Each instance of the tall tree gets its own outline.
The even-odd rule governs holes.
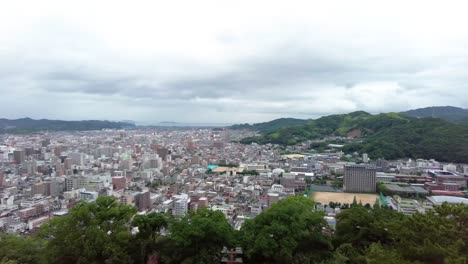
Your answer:
[[[330,256],[331,245],[330,238],[323,232],[327,225],[322,212],[315,211],[313,201],[304,197],[299,196],[297,197],[290,197],[285,200],[277,202],[268,210],[262,213],[254,219],[246,222],[241,229],[240,235],[240,239],[245,255],[247,261],[253,263],[314,263],[323,260]]]
[[[168,217],[163,214],[151,213],[147,215],[140,215],[135,217],[133,221],[132,225],[138,229],[137,233],[132,242],[130,246],[132,250],[134,257],[135,262],[140,263],[146,263],[150,257],[157,257],[160,255],[161,249],[163,245],[166,241],[166,237],[161,235],[161,231],[166,229],[168,225],[169,221]]]
[[[357,249],[362,251],[376,241],[384,244],[389,244],[393,241],[389,232],[389,228],[396,223],[399,223],[405,216],[402,214],[392,210],[386,209],[370,209],[363,207],[352,207],[351,209],[345,210],[338,215],[337,218],[336,230],[334,238],[335,244],[338,245],[349,243]]]
[[[233,244],[233,230],[227,221],[223,213],[219,211],[213,211],[206,208],[202,208],[196,212],[191,212],[186,216],[178,221],[174,221],[169,228],[170,235],[169,239],[164,248],[162,255],[163,261],[167,263],[219,263],[221,258],[221,253],[224,247],[231,247]]]
[[[453,205],[445,204],[425,214],[416,213],[411,217],[404,219],[401,224],[391,229],[391,233],[396,242],[396,247],[406,259],[425,262],[423,263],[462,263],[468,259],[467,249],[468,243],[467,237],[468,231],[466,228],[468,205]]]
[[[128,246],[132,236],[130,230],[130,223],[132,216],[137,212],[134,207],[124,205],[118,202],[114,197],[98,197],[95,203],[80,202],[70,210],[69,215],[53,219],[48,225],[44,225],[41,231],[41,235],[49,240],[46,249],[49,263],[131,263],[132,261],[129,253]]]
[[[4,263],[25,263],[27,264],[44,263],[43,253],[44,254],[45,241],[40,239],[34,238],[25,238],[14,235],[4,234],[0,233],[0,260]]]

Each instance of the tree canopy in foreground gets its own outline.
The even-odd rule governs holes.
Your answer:
[[[0,263],[145,263],[153,259],[159,259],[160,263],[220,263],[222,249],[241,246],[244,252],[242,257],[245,263],[376,263],[396,263],[400,264],[415,263],[466,263],[468,256],[468,205],[454,205],[444,204],[425,214],[407,216],[389,209],[358,206],[345,210],[337,216],[336,231],[332,232],[325,222],[323,213],[315,210],[313,200],[298,196],[278,202],[255,218],[246,221],[239,231],[234,230],[221,212],[201,209],[182,218],[175,218],[162,214],[136,215],[136,208],[120,203],[113,197],[99,197],[95,203],[81,202],[71,209],[69,215],[57,218],[42,226],[41,230],[35,237],[27,238],[4,234],[0,234]]]

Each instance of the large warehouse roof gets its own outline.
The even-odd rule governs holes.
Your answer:
[[[441,204],[445,202],[450,203],[456,204],[459,203],[468,204],[468,199],[466,198],[457,197],[451,196],[431,196],[426,198],[428,199],[435,204]]]

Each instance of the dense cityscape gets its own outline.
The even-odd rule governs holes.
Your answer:
[[[75,1],[43,0],[39,1],[3,1],[0,10],[0,264],[445,264],[468,264],[468,38],[468,2],[424,1],[305,1],[235,1],[213,0],[187,1]]]
[[[315,143],[346,139],[341,137],[329,137],[290,146],[271,144],[260,145],[255,143],[243,144],[238,142],[257,133],[250,130],[235,130],[228,128],[160,127],[156,128],[106,129],[98,131],[45,132],[22,135],[5,134],[0,137],[0,210],[0,227],[2,232],[28,237],[33,236],[53,219],[66,217],[74,206],[83,202],[94,203],[100,197],[114,197],[119,203],[137,208],[137,215],[163,214],[177,220],[203,208],[221,212],[233,230],[240,230],[245,222],[258,216],[279,202],[291,196],[302,196],[315,202],[314,210],[321,212],[331,233],[336,228],[337,216],[341,212],[358,205],[367,208],[384,207],[406,215],[425,214],[444,203],[453,204],[467,203],[468,164],[442,163],[432,159],[371,160],[366,153],[345,154],[342,150],[343,145],[329,144],[320,152],[311,148]]]

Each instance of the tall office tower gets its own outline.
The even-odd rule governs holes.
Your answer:
[[[44,183],[46,186],[46,196],[54,196],[52,197],[58,196],[62,194],[64,190],[65,181],[62,179],[56,178],[52,178],[54,179],[49,180]]]
[[[34,148],[32,147],[26,147],[25,150],[25,155],[28,156],[32,156],[34,153]]]
[[[75,178],[71,177],[67,177],[65,180],[65,190],[67,191],[71,191],[77,188],[77,180],[76,182]]]
[[[371,193],[376,191],[376,171],[375,167],[367,166],[369,165],[348,165],[350,166],[345,166],[344,171],[344,192],[356,192]]]
[[[193,152],[194,150],[195,152],[196,147],[194,142],[191,140],[189,142],[188,140],[187,147],[188,150]]]
[[[272,205],[278,201],[279,201],[279,194],[277,193],[268,193],[267,198],[268,198],[267,203],[268,201],[268,208],[271,208]]]
[[[41,142],[43,147],[46,147],[50,145],[50,139],[45,139]]]
[[[22,164],[25,160],[26,154],[25,156],[25,151],[23,150],[15,150],[13,153],[14,160],[16,164]]]
[[[54,152],[55,156],[59,157],[61,154],[63,150],[62,146],[57,146],[54,148]]]
[[[82,177],[68,176],[65,180],[65,187],[66,191],[71,191],[76,189],[85,188],[87,184],[87,179],[86,177]]]
[[[167,161],[167,157],[169,153],[169,150],[167,148],[163,147],[159,148],[156,151],[159,156],[162,160]]]
[[[72,165],[72,163],[73,163],[71,158],[65,158],[64,163],[64,169],[67,170],[71,169]]]
[[[23,165],[23,170],[29,175],[35,175],[37,172],[37,164],[36,160],[32,159],[33,160],[25,161],[24,161],[22,165]]]
[[[135,204],[137,208],[141,211],[145,210],[150,208],[151,203],[150,196],[150,192],[142,192],[138,194],[137,194],[135,198]]]
[[[72,164],[75,165],[81,166],[84,165],[84,155],[83,153],[75,152],[70,152],[69,154],[68,152],[68,157],[72,159]]]
[[[127,156],[129,157],[125,157],[121,160],[120,160],[119,164],[119,168],[120,170],[124,170],[128,171],[131,170],[133,162],[132,161],[131,157]]]
[[[46,189],[47,185],[43,182],[39,182],[32,185],[31,190],[31,194],[34,195],[46,195]]]
[[[120,190],[125,189],[126,185],[126,178],[123,176],[113,176],[112,179],[113,189],[116,191]]]

